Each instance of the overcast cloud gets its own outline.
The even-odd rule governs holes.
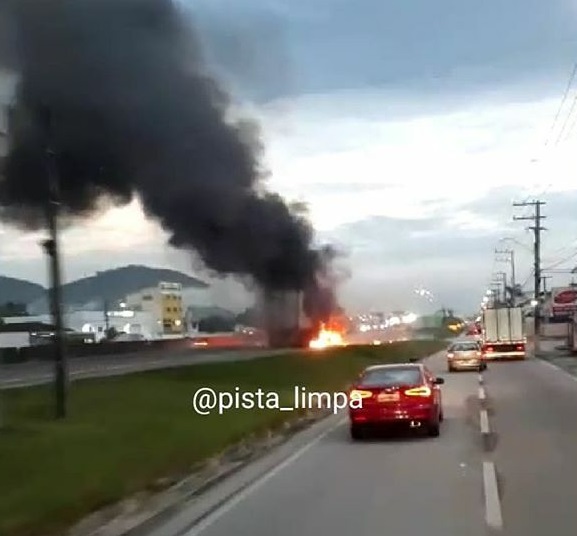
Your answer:
[[[544,145],[573,64],[577,41],[577,4],[571,0],[448,1],[412,0],[247,0],[241,3],[234,0],[180,1],[190,9],[200,27],[212,67],[263,126],[272,186],[290,199],[306,201],[320,238],[335,241],[348,251],[352,275],[342,292],[350,310],[409,308],[423,310],[445,305],[467,310],[477,306],[494,268],[494,250],[505,236],[517,240],[518,277],[520,282],[529,281],[531,236],[523,222],[513,222],[513,216],[528,213],[510,205],[539,194],[548,202],[544,254],[548,264],[571,268],[577,248],[577,188],[576,125],[569,121],[564,135]],[[143,263],[190,270],[187,255],[167,249],[161,231],[142,217],[137,204],[126,209],[114,211],[64,235],[67,280],[118,264]],[[4,274],[44,281],[45,267],[37,237],[6,229],[2,231],[0,258]],[[436,295],[434,304],[423,303],[413,290],[424,285]],[[557,274],[554,284],[566,283],[567,275]],[[228,290],[218,298],[222,305],[230,294]]]

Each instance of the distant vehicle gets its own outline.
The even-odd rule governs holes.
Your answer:
[[[468,336],[477,336],[481,335],[481,329],[475,324],[469,324],[465,330],[465,334]]]
[[[525,359],[526,355],[526,339],[524,331],[524,320],[522,307],[498,307],[485,309],[483,313],[482,353],[485,360],[509,359]]]
[[[360,375],[349,393],[351,398],[360,399],[363,407],[349,407],[350,434],[354,440],[361,439],[370,428],[402,424],[408,425],[412,428],[425,428],[429,436],[436,437],[440,435],[440,424],[443,419],[442,397],[440,387],[445,381],[441,378],[437,378],[425,365],[417,363],[378,365],[369,367]]]
[[[484,370],[486,367],[486,363],[483,358],[481,342],[469,339],[454,341],[447,350],[446,358],[448,371],[452,372],[460,370]]]
[[[144,342],[148,340],[143,334],[137,333],[129,333],[121,332],[110,341],[112,342]]]

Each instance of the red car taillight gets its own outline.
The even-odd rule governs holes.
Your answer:
[[[518,345],[517,347],[517,351],[524,351],[524,345]]]
[[[352,389],[349,394],[349,398],[352,399],[363,399],[370,398],[374,395],[371,391],[359,389]]]
[[[421,387],[412,388],[404,391],[405,396],[418,397],[423,397],[427,398],[431,396],[432,394],[432,389],[427,386],[419,386]]]
[[[493,347],[488,346],[490,347],[485,347],[484,350],[484,352],[493,352]]]

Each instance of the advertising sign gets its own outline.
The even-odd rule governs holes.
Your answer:
[[[577,311],[577,287],[561,287],[552,289],[551,304],[551,312],[553,316],[565,316],[570,315]]]

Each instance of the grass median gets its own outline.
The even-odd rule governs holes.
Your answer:
[[[254,391],[258,390],[279,392],[282,402],[291,405],[295,385],[305,387],[310,391],[337,391],[343,389],[363,367],[374,363],[404,361],[413,357],[422,357],[441,349],[445,345],[438,341],[413,341],[380,346],[333,349],[329,351],[260,358],[250,361],[205,364],[170,370],[145,372],[121,377],[75,382],[70,387],[70,415],[66,421],[58,422],[52,419],[53,393],[48,386],[1,392],[5,423],[5,431],[0,431],[0,533],[4,536],[30,536],[58,534],[66,527],[90,512],[147,487],[162,477],[184,473],[199,462],[216,454],[249,434],[257,434],[278,426],[296,415],[272,410],[229,410],[221,415],[202,416],[192,411],[191,400],[195,390],[209,386],[217,391]]]

